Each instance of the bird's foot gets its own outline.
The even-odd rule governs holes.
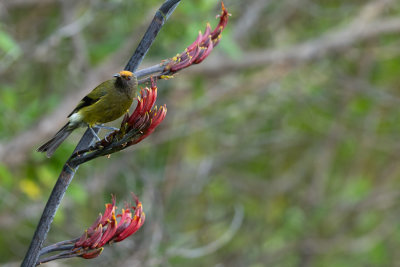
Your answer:
[[[93,129],[93,128],[89,126],[89,128],[91,131],[93,135],[97,140],[98,141],[100,141],[101,140],[94,130]]]
[[[108,138],[112,135],[112,131],[111,133],[107,134],[104,139],[105,139],[106,142],[109,142]]]
[[[117,128],[113,127],[105,126],[101,124],[99,125],[97,125],[93,126],[101,129],[106,129],[111,131],[120,130]]]

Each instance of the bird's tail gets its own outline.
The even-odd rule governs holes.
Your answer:
[[[70,127],[69,123],[68,123],[60,129],[55,135],[54,137],[44,144],[37,149],[38,152],[46,152],[47,157],[50,158],[53,154],[55,151],[61,144],[71,133],[75,128],[76,127]]]

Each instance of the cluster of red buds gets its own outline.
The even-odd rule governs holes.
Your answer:
[[[166,105],[160,106],[161,107],[154,106],[157,96],[157,90],[156,79],[151,79],[151,88],[145,88],[141,89],[140,94],[137,99],[137,105],[134,111],[130,116],[126,115],[123,120],[121,124],[121,128],[128,132],[132,130],[139,130],[139,134],[135,136],[132,140],[128,142],[128,146],[139,143],[141,141],[151,134],[155,129],[164,119],[166,115],[167,111]]]
[[[221,14],[216,17],[220,19],[218,24],[214,30],[211,30],[211,26],[207,22],[207,26],[203,35],[200,30],[197,39],[180,54],[170,59],[165,65],[164,71],[164,75],[174,74],[176,72],[192,65],[193,64],[199,64],[210,54],[213,49],[219,42],[221,38],[221,34],[228,22],[228,18],[230,15],[225,8],[223,2],[221,2],[222,8]]]
[[[106,245],[122,241],[137,232],[138,230],[143,224],[145,220],[145,215],[142,204],[134,194],[132,194],[136,205],[131,207],[127,204],[120,214],[116,214],[116,200],[115,196],[112,196],[112,203],[107,203],[104,215],[100,214],[96,221],[87,229],[81,237],[73,240],[63,241],[45,248],[42,251],[41,255],[51,252],[58,251],[65,251],[41,260],[38,262],[41,263],[63,258],[80,257],[87,259],[91,259],[100,255]]]
[[[115,215],[115,211],[116,207],[115,203],[116,199],[113,195],[111,204],[106,204],[106,209],[103,216],[100,214],[96,221],[90,226],[75,244],[74,247],[73,252],[84,258],[88,259],[96,257],[102,252],[104,245],[122,241],[129,236],[135,233],[143,224],[145,220],[145,214],[141,203],[135,195],[134,198],[136,205],[131,207],[127,206],[124,210],[123,208],[121,214]],[[121,219],[117,223],[117,218]]]
[[[158,107],[154,105],[157,98],[157,90],[156,79],[151,78],[151,87],[142,88],[140,92],[140,96],[137,97],[137,104],[135,109],[131,115],[127,114],[124,117],[121,123],[120,129],[111,133],[104,139],[98,142],[95,146],[98,148],[106,148],[114,143],[122,142],[119,150],[138,143],[151,134],[155,129],[165,118],[167,111],[166,105]]]

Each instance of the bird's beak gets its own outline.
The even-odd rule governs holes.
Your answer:
[[[121,77],[119,73],[117,73],[112,76],[114,77]]]

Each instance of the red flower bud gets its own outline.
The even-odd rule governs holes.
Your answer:
[[[228,22],[228,18],[230,15],[225,8],[223,2],[221,2],[222,10],[220,15],[217,15],[220,19],[218,24],[215,29],[211,32],[211,27],[208,23],[203,35],[200,31],[196,40],[190,45],[186,48],[184,52],[169,60],[164,69],[166,75],[173,74],[178,71],[188,67],[194,64],[199,64],[209,55],[213,49],[219,42],[221,38],[221,34]]]
[[[115,205],[116,200],[114,195],[112,198],[112,204],[106,204],[106,209],[104,215],[100,215],[93,225],[88,228],[78,241],[75,242],[74,249],[70,252],[86,259],[96,258],[102,251],[104,245],[114,242],[119,242],[133,234],[143,225],[145,219],[145,215],[142,204],[135,195],[132,195],[137,205],[126,209],[122,209],[122,214],[115,215],[116,206]],[[131,210],[135,211],[133,217],[132,216]],[[117,218],[121,219],[117,223]]]

